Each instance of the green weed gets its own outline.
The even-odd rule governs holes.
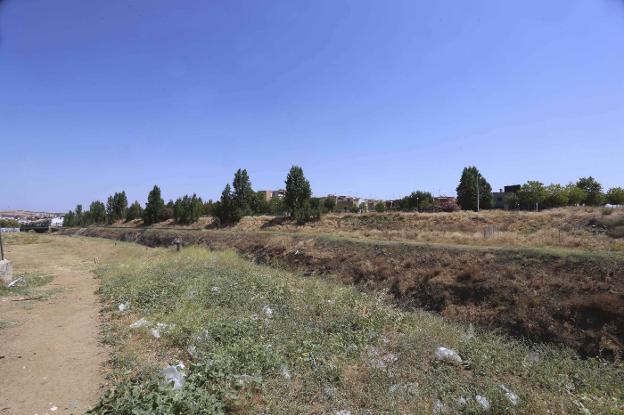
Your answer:
[[[382,295],[377,297],[315,278],[301,276],[248,263],[232,252],[210,252],[201,248],[187,248],[180,253],[166,252],[147,261],[136,260],[99,269],[102,280],[101,294],[111,307],[113,317],[106,338],[117,347],[113,358],[115,387],[108,391],[90,413],[101,414],[335,413],[343,409],[355,413],[431,413],[437,407],[452,413],[475,413],[481,410],[474,396],[481,395],[488,398],[492,413],[581,413],[583,407],[594,413],[619,413],[624,407],[624,373],[621,366],[596,359],[583,360],[569,350],[550,346],[535,346],[446,321],[427,312],[405,312],[387,305]],[[167,324],[158,340],[152,338],[147,328],[132,330],[116,309],[121,302],[129,302],[134,317]],[[186,362],[186,385],[176,392],[158,376],[159,364],[171,363]],[[434,360],[434,351],[441,345],[458,351],[464,364],[454,365]],[[155,362],[145,357],[152,350],[167,361]],[[514,406],[503,387],[516,393],[520,399]]]

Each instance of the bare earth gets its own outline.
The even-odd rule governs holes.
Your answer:
[[[21,297],[11,296],[0,297],[0,322],[5,321],[5,327],[0,329],[0,414],[75,414],[82,413],[96,402],[101,388],[104,384],[103,364],[107,358],[107,352],[99,343],[99,303],[95,293],[98,283],[92,271],[95,265],[95,257],[108,256],[119,250],[116,244],[91,241],[85,239],[44,235],[20,235],[7,241],[8,257],[13,263],[15,275],[26,273],[33,275],[53,275],[53,280],[38,290],[55,290],[51,298],[28,301],[11,301]]]

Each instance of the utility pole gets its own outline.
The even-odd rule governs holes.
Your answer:
[[[4,249],[2,237],[2,232],[0,229],[0,260],[4,260]]]
[[[477,189],[477,212],[481,211],[480,210],[480,203],[479,186],[479,173],[477,173],[477,181],[476,185]]]

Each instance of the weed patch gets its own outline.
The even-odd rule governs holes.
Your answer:
[[[622,410],[624,373],[620,365],[596,359],[580,359],[573,351],[552,346],[535,346],[447,321],[430,313],[401,311],[387,304],[383,295],[373,295],[313,277],[309,278],[249,263],[232,252],[210,252],[201,248],[188,248],[179,253],[165,252],[146,261],[137,260],[101,267],[98,272],[103,281],[100,292],[107,305],[110,317],[105,334],[106,341],[114,346],[112,375],[114,385],[89,413],[102,414],[335,413],[430,413],[437,408],[468,413],[480,411],[476,395],[486,397],[493,413],[577,413],[583,405],[593,413],[615,413]],[[182,361],[185,365],[185,385],[176,391],[158,375],[164,366]],[[434,352],[440,345],[458,351],[462,364],[435,361]],[[131,330],[128,325],[142,317],[152,325]],[[149,330],[161,322],[161,338],[155,339]],[[128,301],[131,310],[120,313],[117,305]],[[509,400],[510,390],[517,396],[515,403]]]

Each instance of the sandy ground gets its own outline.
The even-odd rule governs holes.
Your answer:
[[[10,296],[0,297],[0,322],[5,321],[5,327],[0,329],[0,415],[11,414],[75,414],[82,413],[96,402],[104,382],[103,364],[107,358],[107,351],[99,344],[100,328],[98,299],[95,292],[99,283],[92,271],[100,257],[114,255],[119,249],[116,243],[77,238],[30,234],[7,241],[7,257],[13,262],[14,274],[53,275],[53,280],[39,290],[55,290],[51,298],[29,301],[12,301],[20,297]]]

